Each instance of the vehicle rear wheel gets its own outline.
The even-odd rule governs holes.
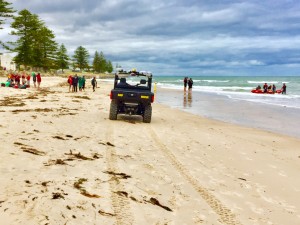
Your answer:
[[[151,122],[152,112],[152,106],[150,105],[149,105],[145,106],[145,108],[143,118],[143,122],[145,123],[149,123]]]
[[[118,106],[117,102],[114,100],[112,100],[110,105],[110,109],[109,118],[111,120],[117,120]]]

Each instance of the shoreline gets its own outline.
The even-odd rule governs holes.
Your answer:
[[[196,91],[189,93],[188,91],[184,92],[181,90],[157,87],[155,94],[155,103],[166,105],[172,109],[176,109],[196,115],[209,119],[245,127],[252,128],[284,135],[300,139],[300,130],[294,125],[296,121],[300,121],[300,109],[281,106],[267,105],[265,104],[233,99],[215,94],[211,93],[196,92]],[[65,82],[65,77],[61,77],[45,76],[44,79],[50,80],[54,79],[52,85],[54,86]],[[112,86],[112,82],[109,81],[104,77],[99,79],[99,85]],[[86,81],[88,87],[90,85],[90,81],[88,77]],[[28,88],[30,92],[35,91],[35,88]],[[18,93],[18,89],[15,89],[10,95],[15,92]]]
[[[112,85],[105,82],[99,82],[98,87],[94,93],[88,82],[85,92],[69,93],[65,79],[44,78],[41,84],[41,90],[28,89],[3,92],[1,87],[0,134],[1,138],[0,165],[0,219],[10,224],[135,224],[246,224],[285,224],[296,225],[300,223],[300,204],[297,197],[300,193],[300,182],[298,178],[300,155],[298,149],[300,140],[296,138],[209,119],[154,102],[152,121],[149,125],[142,122],[142,118],[135,116],[119,116],[117,121],[108,120],[110,102],[109,93]]]
[[[175,90],[162,88],[158,88],[156,99],[159,103],[167,105],[171,107],[210,119],[234,124],[273,132],[297,138],[300,138],[300,130],[295,125],[295,121],[300,121],[300,109],[281,106],[269,105],[260,103],[256,103],[248,101],[232,99],[227,97],[211,93],[195,92],[190,93],[179,90]],[[161,91],[162,95],[159,95]]]

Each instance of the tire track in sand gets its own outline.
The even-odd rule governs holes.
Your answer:
[[[236,220],[236,216],[232,213],[232,211],[225,206],[211,193],[204,187],[200,185],[197,181],[197,180],[192,177],[187,169],[179,162],[175,156],[163,143],[159,138],[151,127],[149,127],[150,133],[153,139],[159,147],[166,157],[171,163],[178,171],[193,187],[207,203],[214,211],[220,217],[219,220],[222,223],[228,225],[241,225],[241,223],[240,222]]]
[[[130,203],[128,199],[123,196],[116,194],[120,191],[124,191],[124,186],[119,179],[115,175],[111,174],[110,175],[109,184],[111,195],[112,205],[114,212],[116,218],[115,225],[129,225],[134,224],[133,216],[130,210]],[[117,165],[116,151],[115,146],[106,145],[106,153],[107,171],[118,173],[120,172]],[[114,130],[113,128],[114,124],[110,123],[107,124],[106,140],[112,143],[113,143],[114,137],[113,139]]]

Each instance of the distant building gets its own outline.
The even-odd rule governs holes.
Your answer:
[[[8,53],[0,53],[0,66],[4,69],[8,71],[10,70],[15,71],[16,69],[16,65],[13,61],[13,57],[12,54]]]

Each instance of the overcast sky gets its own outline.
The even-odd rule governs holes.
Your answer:
[[[70,56],[74,55],[74,50],[79,46],[85,47],[92,57],[96,51],[102,51],[107,59],[112,60],[114,67],[117,63],[125,69],[137,68],[139,70],[150,70],[155,75],[180,75],[184,76],[209,75],[300,75],[300,5],[298,0],[255,0],[243,1],[219,0],[97,0],[6,0],[13,3],[13,8],[17,10],[27,9],[32,13],[37,14],[54,33],[57,43],[65,45]],[[8,29],[1,29],[0,37],[3,41],[11,39]]]

